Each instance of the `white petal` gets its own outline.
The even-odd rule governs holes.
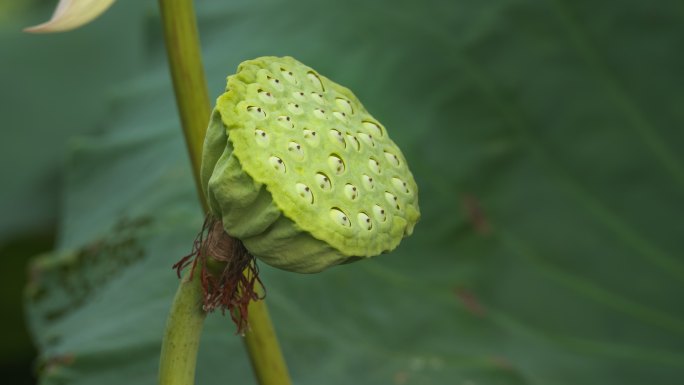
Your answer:
[[[36,33],[50,33],[66,31],[77,28],[93,20],[106,11],[112,5],[115,0],[60,0],[50,20],[44,23],[23,29],[25,32]]]

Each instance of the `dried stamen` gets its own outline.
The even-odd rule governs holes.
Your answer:
[[[243,334],[249,328],[248,321],[248,307],[250,302],[265,298],[265,291],[259,276],[259,271],[254,257],[249,254],[240,240],[228,236],[224,231],[221,221],[208,215],[202,229],[193,243],[192,252],[173,265],[180,279],[182,269],[192,264],[190,275],[195,274],[198,264],[203,293],[203,309],[207,312],[212,312],[217,309],[221,310],[224,315],[227,311],[236,325],[238,334]],[[257,283],[262,289],[256,289]]]

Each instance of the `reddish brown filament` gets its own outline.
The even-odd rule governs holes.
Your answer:
[[[221,221],[207,215],[202,229],[195,239],[191,253],[185,256],[173,266],[180,279],[182,270],[191,265],[191,278],[199,264],[203,294],[203,309],[207,312],[212,312],[217,309],[221,310],[224,315],[227,311],[236,325],[238,334],[244,334],[248,329],[248,307],[250,302],[265,298],[265,291],[259,276],[259,269],[253,256],[249,254],[240,240],[231,237],[225,233]],[[257,291],[257,284],[262,289]]]

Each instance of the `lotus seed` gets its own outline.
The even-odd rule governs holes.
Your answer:
[[[309,72],[308,71],[307,76],[315,88],[319,91],[325,91],[325,90],[321,81],[319,77],[313,72]]]
[[[256,129],[255,132],[255,139],[257,143],[258,144],[263,147],[264,147],[268,146],[269,140],[268,136],[267,136],[266,132],[260,129]]]
[[[378,205],[374,205],[373,208],[373,213],[376,219],[380,222],[384,222],[387,220],[387,216],[385,211],[382,207]]]
[[[345,113],[336,111],[334,111],[333,114],[336,118],[342,122],[347,123],[348,121],[348,120]]]
[[[364,121],[362,124],[364,128],[366,128],[370,133],[379,137],[383,136],[383,132],[379,125],[375,123],[367,121]]]
[[[400,207],[398,203],[398,198],[394,195],[388,192],[385,192],[385,197],[387,201],[390,205],[395,206],[399,211]]]
[[[281,73],[283,77],[284,78],[289,82],[292,84],[298,84],[297,78],[296,78],[292,72],[281,68]]]
[[[353,135],[349,134],[347,134],[347,140],[357,152],[358,151],[360,150],[360,144],[358,140]]]
[[[337,208],[334,208],[330,210],[330,216],[334,222],[335,222],[340,225],[347,227],[351,227],[351,223],[349,220],[347,215],[341,210]]]
[[[358,196],[358,191],[357,187],[351,184],[346,184],[345,187],[344,191],[346,196],[351,200],[355,200]]]
[[[269,76],[268,77],[269,81],[273,87],[274,88],[278,91],[282,91],[284,88],[282,84],[281,85],[279,79],[273,78]]]
[[[325,112],[324,110],[320,109],[314,109],[313,113],[314,115],[315,116],[320,119],[326,119]]]
[[[333,129],[331,130],[330,131],[330,135],[334,142],[338,143],[339,144],[344,148],[346,148],[346,143],[342,134],[340,131]]]
[[[292,129],[294,128],[294,124],[289,116],[279,116],[277,119],[278,122],[283,128]]]
[[[392,183],[395,188],[396,189],[404,193],[408,194],[411,192],[410,191],[406,182],[401,180],[401,179],[395,177],[393,178],[392,179]]]
[[[298,194],[302,198],[309,203],[313,204],[314,203],[314,199],[313,194],[310,189],[309,187],[302,183],[297,183],[295,187]]]
[[[269,104],[273,104],[276,103],[276,100],[270,92],[267,92],[259,88],[258,92],[259,98],[264,102]]]
[[[353,114],[353,110],[351,104],[348,100],[340,98],[337,98],[336,101],[337,106],[343,111],[347,113],[348,114]]]
[[[286,172],[286,168],[284,163],[283,160],[278,157],[274,156],[269,157],[269,162],[273,168],[277,171],[281,173],[285,173]]]
[[[287,108],[288,108],[289,111],[296,115],[300,115],[304,112],[303,111],[299,104],[291,103],[289,103]]]
[[[394,167],[398,167],[400,164],[399,158],[394,154],[387,152],[384,153],[386,158]]]
[[[372,147],[375,147],[375,144],[371,135],[364,133],[359,133],[358,135],[361,139],[363,142]]]
[[[357,215],[357,219],[360,227],[364,228],[367,230],[371,230],[372,228],[372,222],[369,216],[362,212],[358,214]]]
[[[292,153],[299,158],[303,158],[304,154],[304,152],[300,144],[296,142],[289,142],[288,145],[288,150]]]
[[[362,177],[362,182],[364,186],[367,190],[371,190],[375,187],[374,186],[373,178],[365,174],[363,174]]]
[[[325,100],[324,101],[323,95],[320,94],[315,92],[312,92],[311,95],[312,99],[315,101],[320,104],[324,104]]]
[[[266,118],[266,112],[260,107],[253,106],[249,106],[248,105],[247,110],[252,116],[258,120],[262,120]]]
[[[305,95],[303,92],[299,91],[300,92],[292,92],[293,98],[299,101],[305,101]]]
[[[330,190],[331,188],[331,182],[330,180],[325,174],[321,173],[317,173],[315,177],[315,179],[319,187],[323,190]]]
[[[381,170],[379,162],[375,159],[374,158],[370,158],[368,162],[369,167],[374,173],[379,174],[381,173]]]
[[[313,146],[317,145],[318,143],[318,137],[316,132],[308,129],[304,129],[303,132],[303,136],[307,142],[308,143]]]
[[[342,174],[345,170],[345,166],[343,161],[339,156],[335,155],[331,155],[328,159],[328,163],[331,169],[338,175]]]

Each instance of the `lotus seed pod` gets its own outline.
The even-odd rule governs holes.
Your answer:
[[[226,233],[241,240],[252,255],[275,267],[302,273],[318,272],[330,266],[376,255],[395,249],[403,237],[410,235],[420,216],[417,199],[417,186],[401,151],[389,137],[385,127],[370,115],[350,90],[335,83],[291,57],[263,57],[241,63],[236,74],[228,77],[226,92],[218,98],[206,137],[202,162],[202,181],[211,214],[221,220]]]

